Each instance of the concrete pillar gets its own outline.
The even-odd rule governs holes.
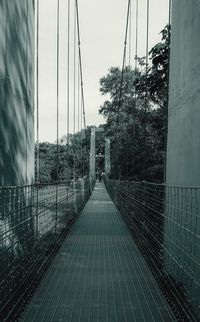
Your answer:
[[[172,2],[172,27],[171,46],[170,69],[168,137],[167,153],[166,176],[166,183],[171,186],[166,188],[166,200],[164,234],[164,247],[165,267],[169,273],[183,284],[192,299],[198,298],[194,293],[198,291],[193,280],[198,279],[199,283],[200,267],[196,263],[200,262],[200,247],[199,240],[195,235],[200,235],[200,226],[199,215],[196,208],[200,208],[200,200],[198,190],[181,188],[174,188],[174,186],[179,187],[200,186],[200,75],[200,43],[199,39],[200,31],[200,1],[177,0]]]
[[[111,139],[107,138],[105,140],[105,174],[108,175],[110,174],[110,140]]]
[[[2,0],[0,3],[0,185],[4,186],[23,185],[33,183],[34,175],[34,0],[19,0],[15,1],[9,0]]]
[[[96,175],[96,152],[95,135],[95,128],[93,127],[91,128],[91,132],[90,149],[90,180],[92,184],[92,180],[95,179]]]
[[[200,181],[199,161],[200,159],[200,69],[200,43],[199,39],[200,31],[200,4],[199,0],[187,1],[189,0],[177,0],[173,1],[172,20],[171,58],[170,63],[170,77],[169,100],[169,120],[168,135],[166,179],[168,184],[182,186],[200,186]]]

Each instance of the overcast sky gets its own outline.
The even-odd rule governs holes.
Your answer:
[[[85,99],[86,121],[87,125],[98,125],[105,122],[102,117],[98,115],[98,109],[105,99],[99,92],[99,79],[108,73],[108,69],[112,66],[117,66],[121,67],[122,61],[125,27],[128,0],[79,0],[80,29]],[[57,0],[41,0],[39,10],[40,14],[39,37],[39,99],[40,133],[39,137],[40,141],[45,141],[54,142],[56,139],[56,18]],[[60,69],[59,86],[60,90],[59,99],[59,105],[60,115],[59,122],[60,126],[59,133],[60,137],[66,133],[66,104],[67,100],[66,95],[67,81],[67,12],[68,0],[60,0]],[[168,21],[168,0],[150,0],[149,48],[161,39],[159,33]],[[139,56],[145,56],[146,32],[146,0],[139,0],[139,15],[138,52]],[[71,40],[70,61],[70,132],[73,132],[73,41],[74,11],[74,0],[71,0],[70,20],[71,20],[70,26],[71,30],[70,35]],[[131,64],[134,64],[135,46],[135,6],[136,0],[132,0],[131,21]],[[76,131],[78,126],[76,117]]]

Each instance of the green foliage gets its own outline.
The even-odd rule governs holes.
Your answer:
[[[161,32],[161,41],[152,48],[149,53],[150,59],[152,64],[148,71],[147,76],[145,71],[139,73],[135,83],[136,88],[139,94],[140,95],[145,95],[147,91],[148,99],[150,100],[155,104],[162,108],[166,108],[167,102],[168,80],[168,70],[169,50],[170,32],[170,28],[168,24]],[[143,65],[141,61],[139,61],[139,65]]]
[[[68,181],[74,177],[77,178],[83,175],[87,175],[89,170],[89,161],[88,163],[90,144],[90,137],[91,127],[89,127],[84,131],[78,132],[74,134],[69,134],[69,136],[64,136],[59,140],[58,151],[58,158],[57,155],[57,144],[45,142],[39,144],[39,181],[45,183],[45,182]],[[36,155],[36,147],[35,148],[35,157]]]
[[[161,32],[162,37],[161,42],[154,46],[149,53],[151,65],[146,71],[145,58],[138,58],[139,69],[134,70],[129,67],[125,68],[123,76],[123,84],[120,98],[120,88],[122,71],[116,67],[110,68],[109,73],[100,79],[100,92],[108,98],[101,107],[100,105],[99,113],[103,115],[106,119],[105,133],[111,140],[111,176],[116,178],[120,176],[124,178],[131,178],[135,180],[140,180],[163,181],[163,175],[165,152],[165,146],[167,111],[168,68],[169,46],[169,26],[166,26]]]

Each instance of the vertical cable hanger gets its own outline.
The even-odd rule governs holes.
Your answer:
[[[81,178],[82,176],[82,116],[83,106],[82,101],[81,99],[80,106],[80,168]]]
[[[39,150],[39,12],[40,14],[39,7],[39,0],[37,0],[36,6],[37,4],[36,31],[36,85],[35,83],[36,89],[36,136],[36,177],[35,182],[38,183],[40,182],[40,171],[39,173],[40,166],[39,159],[40,155]],[[38,187],[36,187],[36,232],[36,236],[38,236],[38,228],[39,230],[38,223],[38,218],[39,198],[39,194]]]
[[[68,0],[68,9],[67,7],[68,12],[67,19],[68,21],[67,26],[68,30],[67,35],[67,125],[67,149],[67,192],[66,190],[67,196],[67,205],[69,201],[69,185],[71,174],[71,170],[69,166],[69,157],[70,153],[69,148],[69,129],[70,121],[69,123],[70,113],[70,0]]]
[[[76,121],[75,117],[76,113],[76,39],[76,31],[77,33],[76,26],[76,4],[74,1],[74,77],[74,91],[73,104],[74,102],[73,109],[73,132],[74,138],[75,140],[76,125]],[[76,148],[74,146],[73,153],[73,179],[75,183],[75,162],[76,164],[75,152]],[[74,142],[75,144],[75,141]]]
[[[131,65],[131,59],[132,43],[132,1],[130,1],[130,9],[129,16],[130,14],[129,23],[129,53],[128,64],[130,68]]]
[[[164,184],[166,181],[166,167],[167,149],[167,143],[168,125],[168,114],[169,96],[169,82],[170,64],[170,51],[171,33],[171,16],[172,4],[172,0],[169,0],[169,4],[168,23],[168,35],[169,39],[168,48],[168,61],[167,80],[167,98],[165,110],[165,133],[164,152],[164,165],[163,180]]]
[[[130,6],[131,0],[128,0],[128,4],[126,20],[125,36],[124,43],[124,49],[123,54],[122,67],[121,76],[119,93],[118,104],[117,115],[118,113],[117,122],[117,140],[119,140],[120,124],[120,112],[122,101],[123,84],[124,78],[124,73],[126,57],[127,43],[128,36],[128,32],[130,13]],[[119,160],[118,161],[118,179],[120,180],[121,173],[120,169]],[[118,153],[116,150],[117,155],[118,157]]]
[[[36,135],[36,175],[36,182],[38,182],[40,181],[39,168],[39,0],[37,0],[37,16],[36,35],[36,118],[37,122]]]
[[[126,55],[127,44],[128,32],[129,21],[130,13],[130,0],[128,0],[128,7],[127,11],[126,26],[125,36],[124,47],[123,55],[122,68],[120,84],[120,87],[118,103],[118,122],[120,116],[119,116],[121,105],[122,95],[122,91],[124,76],[125,63]]]
[[[78,128],[80,124],[81,129],[79,127],[78,131],[79,135],[78,148],[80,155],[78,158],[78,162],[81,174],[83,174],[83,164],[82,137],[82,125],[83,125],[84,129],[86,129],[86,125],[85,108],[84,91],[83,84],[83,80],[82,61],[81,51],[80,34],[79,14],[78,4],[78,0],[75,0],[76,10],[77,31],[78,43],[78,59],[79,63],[78,70],[78,87],[79,85],[80,87],[80,93],[79,91],[79,87],[78,88]],[[79,99],[80,97],[81,101],[80,103]],[[83,124],[82,124],[82,120],[83,120]],[[81,93],[81,98],[80,96]]]
[[[135,41],[135,69],[137,69],[138,53],[138,8],[139,10],[138,5],[138,0],[136,0],[136,13],[135,28],[135,36],[136,34]]]
[[[83,110],[84,112],[83,105],[83,100],[81,103],[81,173],[83,178],[84,173],[83,166],[83,129],[84,115]]]
[[[78,43],[78,50],[79,60],[80,76],[81,94],[81,98],[82,102],[83,110],[84,128],[86,129],[86,125],[85,108],[84,92],[83,83],[83,79],[82,62],[81,50],[80,33],[79,15],[78,2],[78,0],[74,0],[76,1],[76,9],[77,25]]]
[[[147,23],[146,32],[146,77],[148,76],[148,72],[149,58],[149,0],[147,0],[147,15],[146,19]]]
[[[60,0],[57,0],[57,46],[56,50],[57,54],[57,73],[56,77],[57,77],[56,98],[56,180],[57,178],[56,187],[56,220],[55,229],[57,229],[58,203],[58,190],[59,172],[59,35],[60,29],[59,31],[60,25]]]
[[[78,134],[77,155],[77,161],[78,175],[79,173],[79,169],[80,165],[79,162],[80,164],[79,160],[80,161],[79,157],[80,151],[80,67],[78,63],[78,73],[77,82],[78,90],[77,107],[77,128]]]
[[[134,60],[135,58],[135,64],[134,68],[136,74],[137,71],[138,63],[138,15],[139,15],[138,11],[139,7],[138,4],[138,0],[136,0],[135,9],[135,55]],[[134,175],[134,169],[135,165],[134,154],[134,147],[136,136],[136,125],[137,107],[137,97],[136,88],[134,88],[134,125],[133,132],[134,130],[133,137],[134,135],[133,152],[132,168],[132,172],[131,173],[133,177]]]
[[[58,167],[59,159],[59,38],[60,18],[60,0],[57,0],[57,91],[56,108],[56,138],[57,146],[56,144],[57,150],[56,159],[56,165],[57,179],[58,181],[59,171]]]
[[[68,0],[68,26],[67,43],[67,166],[69,172],[69,127],[70,121],[69,123],[70,113],[70,0]]]
[[[129,15],[130,13],[129,24],[129,44],[128,61],[129,70],[128,81],[128,87],[129,95],[131,92],[131,70],[132,72],[131,65],[131,60],[132,42],[132,3],[130,0],[130,10]],[[128,162],[129,158],[130,147],[127,141],[126,148],[126,176],[128,179],[129,175],[129,166]],[[127,102],[127,107],[129,111],[130,105],[130,98],[128,95]]]
[[[143,161],[142,169],[143,175],[143,180],[144,178],[144,172],[146,169],[146,141],[147,131],[146,127],[147,119],[147,115],[148,97],[148,89],[147,84],[148,74],[149,56],[148,58],[149,52],[149,0],[147,0],[147,7],[146,12],[147,10],[146,19],[146,58],[146,66],[145,70],[146,86],[145,93],[144,118],[144,142]]]
[[[172,8],[172,0],[169,0],[169,18],[168,19],[169,23],[168,21],[170,27],[171,24],[171,20]]]

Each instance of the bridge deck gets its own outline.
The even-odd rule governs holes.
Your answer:
[[[56,322],[60,321],[83,322],[87,321],[98,322],[150,321],[176,321],[174,316],[156,284],[151,273],[133,241],[131,236],[118,211],[108,195],[103,183],[97,183],[90,199],[58,253],[22,317],[21,321],[41,321]]]

